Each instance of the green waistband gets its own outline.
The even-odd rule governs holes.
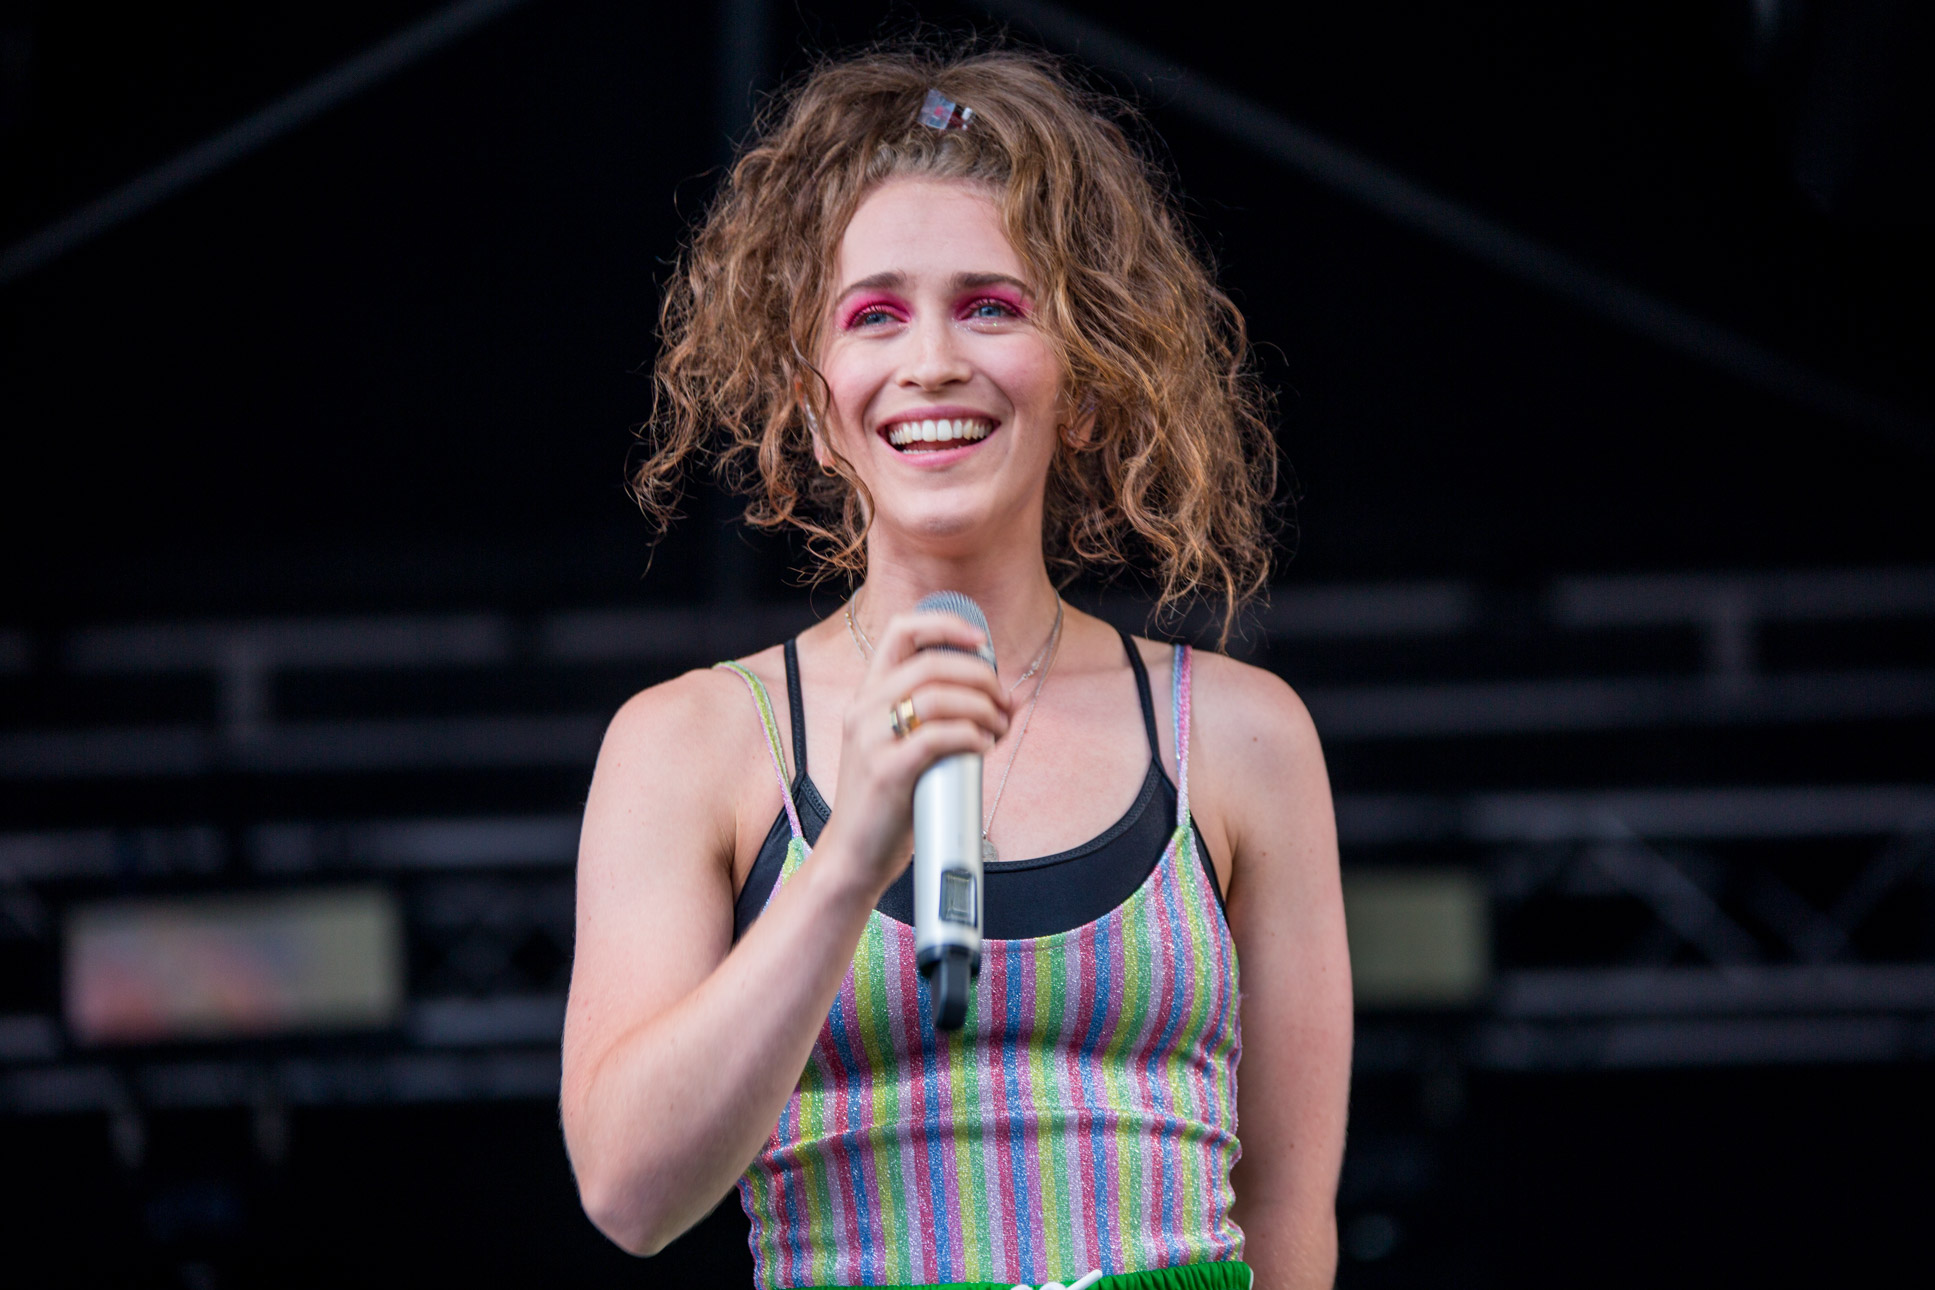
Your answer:
[[[1094,1285],[1093,1290],[1250,1290],[1253,1274],[1246,1264],[1239,1261],[1232,1261],[1106,1276]],[[969,1283],[953,1283],[943,1286],[912,1286],[878,1287],[874,1290],[1011,1290],[1012,1282],[973,1282]],[[1082,1272],[1070,1272],[1065,1283],[1079,1280]],[[812,1287],[803,1290],[840,1290],[833,1287]]]

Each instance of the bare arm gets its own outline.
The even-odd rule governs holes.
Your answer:
[[[1335,1196],[1344,1143],[1353,1026],[1350,975],[1331,798],[1318,737],[1300,700],[1276,677],[1225,659],[1204,657],[1196,731],[1204,747],[1198,770],[1227,831],[1232,860],[1227,904],[1240,962],[1243,1055],[1239,1075],[1239,1129],[1244,1153],[1233,1175],[1237,1220],[1246,1233],[1246,1259],[1255,1270],[1257,1290],[1312,1290],[1333,1285],[1337,1260]]]
[[[914,652],[914,636],[972,646],[977,640],[959,620],[926,614],[894,619],[848,716],[836,810],[808,863],[781,888],[739,944],[733,947],[731,864],[744,809],[776,810],[778,793],[747,793],[747,782],[770,782],[771,773],[749,698],[731,675],[697,672],[637,696],[615,718],[600,753],[581,836],[576,953],[565,1028],[562,1109],[566,1141],[587,1213],[612,1240],[633,1253],[654,1253],[709,1211],[751,1162],[791,1093],[852,958],[866,916],[911,851],[911,795],[917,774],[943,755],[984,748],[1007,725],[1006,707],[985,667],[959,655]],[[894,699],[912,693],[924,723],[910,738],[895,741],[884,719]]]

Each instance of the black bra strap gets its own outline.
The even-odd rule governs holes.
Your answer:
[[[1159,740],[1149,677],[1144,663],[1130,633],[1118,627],[1118,629],[1138,684],[1138,695],[1150,748],[1152,760],[1160,760]]]
[[[808,773],[805,718],[796,638],[788,638],[783,648],[789,703],[795,771],[793,783],[797,785],[806,779]],[[1148,703],[1145,695],[1145,710]]]

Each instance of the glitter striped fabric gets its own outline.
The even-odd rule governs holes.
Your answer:
[[[1109,915],[1067,932],[1026,940],[987,940],[964,1027],[954,1034],[934,1032],[910,927],[874,911],[796,1089],[769,1140],[740,1182],[760,1288],[1074,1280],[1093,1267],[1112,1274],[1240,1259],[1244,1236],[1232,1220],[1229,1172],[1236,1159],[1237,961],[1226,918],[1195,851],[1188,813],[1189,651],[1178,646],[1172,688],[1178,738],[1179,819],[1150,878]],[[770,701],[756,676],[728,664],[749,683],[760,710],[784,796],[787,781]],[[793,835],[781,884],[810,856],[788,797]]]

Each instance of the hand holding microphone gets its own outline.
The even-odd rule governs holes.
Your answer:
[[[958,1030],[964,1019],[970,982],[980,965],[983,878],[982,833],[982,754],[967,750],[940,759],[921,774],[914,793],[914,900],[917,966],[927,982],[935,1028]],[[974,601],[958,592],[941,591],[921,599],[915,610],[952,613],[982,633],[983,644],[975,653],[993,675],[996,663],[984,613]]]
[[[1011,702],[994,675],[985,627],[975,628],[954,613],[929,612],[924,602],[920,611],[895,616],[872,642],[869,669],[845,711],[841,763],[834,812],[815,852],[858,863],[857,878],[876,898],[900,873],[916,848],[915,805],[919,784],[943,763],[956,766],[926,791],[931,794],[949,785],[963,804],[969,800],[961,755],[978,760],[1009,727]],[[966,980],[978,948],[980,792],[976,774],[970,808],[954,815],[967,820],[960,843],[971,831],[973,843],[960,867],[973,864],[973,936],[957,935],[952,940],[968,950],[958,1000],[964,1009]],[[938,894],[916,872],[916,911],[932,906],[937,919],[940,911]],[[963,913],[960,878],[951,880],[956,915]],[[948,1009],[936,1008],[938,1019],[960,1022]],[[929,943],[921,939],[917,912],[917,943],[925,950]]]

